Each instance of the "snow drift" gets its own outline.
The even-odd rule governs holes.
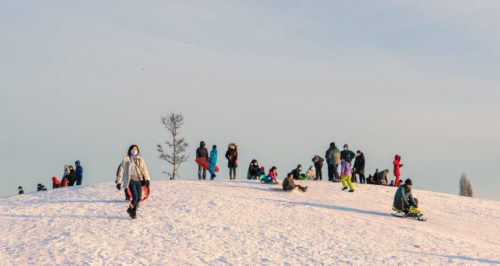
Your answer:
[[[268,185],[247,181],[220,182],[196,181],[157,181],[152,183],[151,197],[140,207],[137,220],[129,220],[123,193],[116,190],[113,183],[96,184],[79,188],[69,188],[16,196],[0,199],[0,258],[3,265],[87,265],[91,264],[166,265],[323,265],[344,265],[418,264],[422,265],[451,264],[500,264],[500,202],[415,190],[414,195],[420,200],[420,208],[430,221],[420,222],[390,216],[394,188],[359,184],[355,193],[341,192],[340,185],[326,182],[308,182],[308,193],[271,191]]]

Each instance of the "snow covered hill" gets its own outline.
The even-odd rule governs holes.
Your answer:
[[[341,192],[339,184],[324,182],[308,182],[308,193],[271,191],[268,185],[244,181],[227,182],[169,181],[152,182],[152,194],[139,210],[137,220],[130,220],[125,211],[127,207],[122,193],[116,190],[113,183],[108,183],[29,194],[0,199],[0,260],[2,265],[113,265],[118,264],[139,265],[395,265],[500,264],[500,201],[463,198],[457,196],[416,190],[414,193],[429,221],[421,222],[389,216],[394,188],[365,185],[358,186],[355,193]]]

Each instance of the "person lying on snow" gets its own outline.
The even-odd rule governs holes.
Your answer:
[[[393,210],[399,212],[403,212],[407,216],[414,216],[418,217],[423,215],[418,209],[418,199],[414,198],[412,194],[412,179],[406,179],[405,183],[398,188],[394,197]]]
[[[296,184],[295,185],[294,177],[293,173],[289,173],[283,182],[283,190],[286,191],[291,191],[295,189],[295,188],[299,188],[302,192],[306,192],[307,190],[307,186],[304,186],[306,187]]]

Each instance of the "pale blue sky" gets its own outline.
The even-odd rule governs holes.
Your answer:
[[[183,112],[187,118],[183,133],[190,143],[193,152],[200,140],[219,145],[223,154],[228,143],[234,141],[240,144],[239,178],[244,177],[249,160],[257,158],[266,166],[276,165],[282,175],[299,163],[309,167],[313,154],[323,155],[330,142],[349,143],[353,150],[362,149],[367,157],[367,172],[390,167],[395,153],[403,155],[403,178],[412,177],[416,188],[457,194],[459,176],[464,172],[469,176],[479,197],[500,199],[496,162],[500,157],[500,48],[500,2],[494,1],[364,1],[1,1],[0,18],[0,90],[1,146],[4,150],[0,155],[2,169],[0,195],[14,194],[19,184],[31,192],[40,181],[49,186],[52,175],[61,176],[64,164],[80,159],[85,169],[85,183],[114,180],[115,168],[131,143],[138,143],[154,179],[166,179],[162,172],[167,166],[156,157],[155,145],[167,137],[160,123],[160,115],[172,111]],[[195,165],[189,162],[181,168],[182,178],[195,178]],[[226,160],[221,160],[222,178],[227,178]]]

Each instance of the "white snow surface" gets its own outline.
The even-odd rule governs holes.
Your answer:
[[[106,183],[26,194],[0,199],[0,264],[5,265],[450,265],[500,265],[500,205],[498,201],[468,198],[445,194],[416,190],[413,195],[419,199],[420,208],[429,220],[422,222],[390,216],[395,188],[359,184],[354,193],[342,192],[340,184],[325,182],[302,182],[310,187],[306,193],[272,191],[273,185],[264,185],[254,181],[156,181],[151,184],[152,196],[138,209],[138,219],[132,220],[127,216],[123,192],[116,191],[114,183]]]

